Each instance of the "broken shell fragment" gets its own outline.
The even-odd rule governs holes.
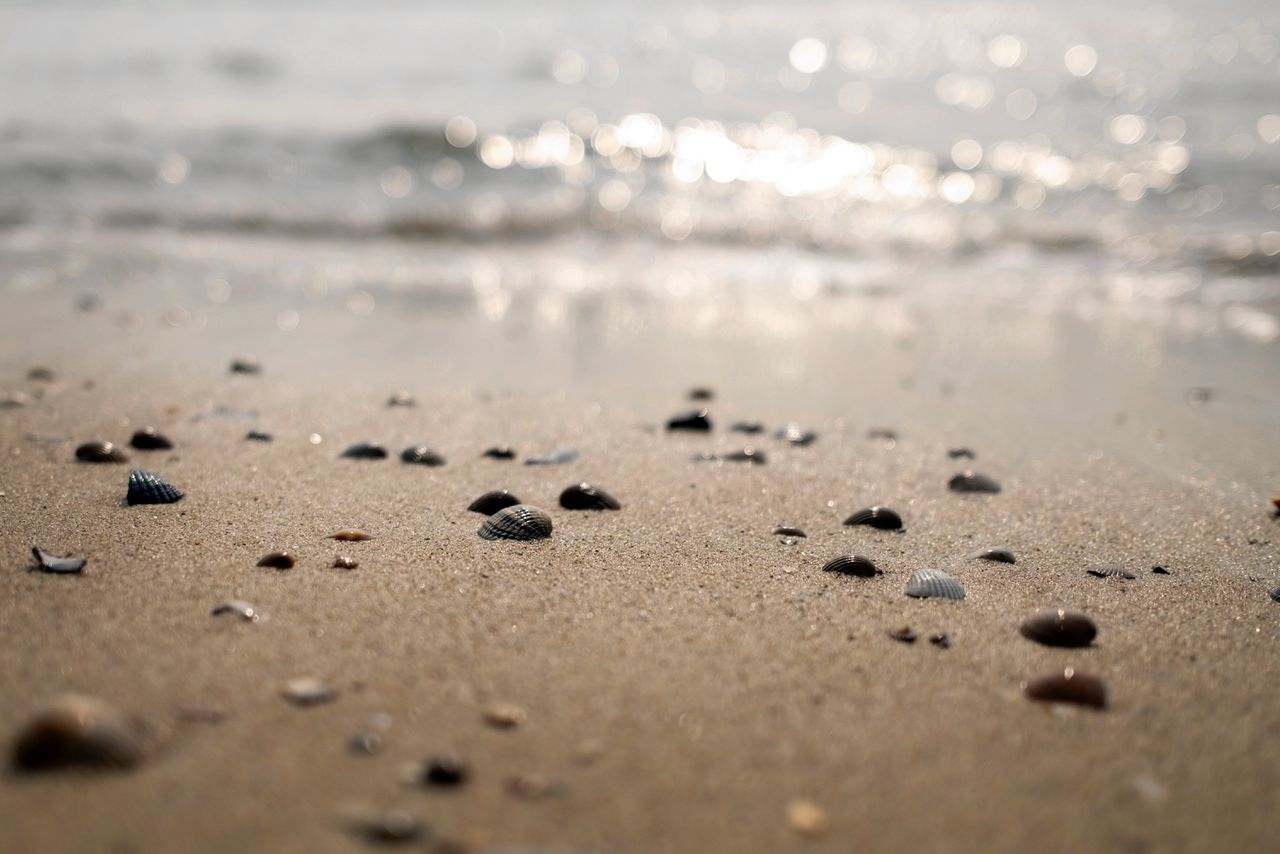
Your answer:
[[[1125,580],[1135,580],[1137,576],[1119,567],[1110,566],[1094,569],[1090,569],[1085,572],[1090,575],[1099,578],[1119,578]]]
[[[467,507],[468,511],[482,513],[489,517],[500,510],[522,503],[518,498],[506,490],[495,490],[484,493],[476,499]]]
[[[259,622],[266,618],[254,606],[244,600],[230,600],[215,606],[211,612],[211,616],[218,616],[226,614],[233,614],[246,622]]]
[[[293,554],[287,551],[273,551],[262,556],[255,564],[259,567],[264,567],[285,570],[293,568],[296,564],[296,560]]]
[[[446,461],[443,456],[424,445],[419,445],[406,448],[401,454],[401,460],[406,463],[436,467],[445,465]]]
[[[1002,490],[1000,484],[992,478],[986,475],[972,471],[966,471],[953,476],[947,484],[952,491],[970,493],[998,493]]]
[[[69,694],[55,701],[28,721],[15,740],[12,757],[13,764],[18,770],[39,771],[76,767],[123,769],[137,765],[145,756],[151,740],[147,727],[139,720],[98,699]]]
[[[897,530],[902,528],[903,523],[899,514],[888,507],[877,505],[854,512],[844,522],[844,526],[855,526],[864,525],[883,530]]]
[[[666,425],[666,431],[689,431],[708,432],[713,428],[706,409],[698,409],[678,414],[669,419]]]
[[[78,461],[93,463],[120,463],[127,462],[129,458],[120,447],[109,441],[96,441],[84,443],[77,447],[75,454]]]
[[[1107,693],[1105,685],[1100,678],[1077,672],[1071,667],[1067,667],[1062,672],[1038,679],[1028,684],[1025,689],[1026,696],[1034,701],[1075,704],[1101,710],[1107,707]]]
[[[1010,549],[999,547],[987,549],[973,556],[975,559],[1012,564],[1016,564],[1016,559],[1014,554]]]
[[[64,574],[79,573],[87,563],[87,559],[77,558],[59,558],[45,552],[38,547],[32,546],[32,552],[38,562],[40,569],[46,572]]]
[[[328,536],[327,538],[340,541],[352,542],[365,541],[372,539],[371,535],[362,530],[356,529],[342,529]]]
[[[561,507],[572,510],[621,510],[621,504],[612,496],[600,488],[584,482],[566,488],[560,495],[559,500]]]
[[[320,680],[312,677],[298,677],[287,681],[282,691],[282,696],[288,701],[296,706],[305,707],[319,705],[333,700],[336,696],[336,692]]]
[[[822,566],[822,571],[833,572],[864,578],[871,578],[882,573],[869,558],[859,555],[841,555],[830,560]]]
[[[130,472],[127,487],[126,504],[132,505],[173,503],[183,498],[184,493],[154,473],[139,469],[135,469]]]
[[[168,450],[174,447],[172,441],[164,435],[158,432],[154,427],[146,426],[134,432],[130,440],[130,445],[134,448],[140,450]]]
[[[549,538],[552,532],[552,519],[541,509],[529,505],[520,504],[502,509],[490,516],[477,531],[481,539],[492,540],[504,539],[525,541]]]
[[[384,447],[368,442],[361,442],[350,446],[342,452],[341,458],[351,459],[368,460],[383,459],[387,458],[388,453]]]
[[[1089,646],[1098,633],[1094,622],[1083,614],[1062,609],[1044,611],[1025,621],[1020,628],[1020,632],[1024,637],[1047,646],[1076,648]]]
[[[905,591],[907,596],[914,598],[942,598],[954,600],[964,600],[965,592],[960,582],[950,575],[940,570],[932,569],[923,569],[913,573]]]

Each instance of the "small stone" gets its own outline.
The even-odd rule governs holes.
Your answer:
[[[357,568],[359,564],[356,560],[350,557],[342,555],[339,555],[334,558],[333,568],[352,569]]]
[[[371,756],[380,752],[383,745],[382,735],[378,732],[366,729],[359,731],[350,737],[347,742],[349,751],[356,755]]]
[[[812,837],[822,836],[828,832],[830,825],[826,812],[812,801],[805,799],[797,799],[788,804],[787,811],[788,822],[795,831],[803,836]]]
[[[496,729],[513,729],[524,723],[527,717],[525,710],[519,706],[509,703],[494,703],[485,709],[483,715],[485,722]]]
[[[299,707],[307,707],[319,705],[332,701],[336,696],[336,692],[324,683],[314,677],[300,677],[289,680],[285,685],[282,694],[286,700]]]
[[[265,567],[285,570],[293,568],[296,564],[296,560],[293,554],[287,551],[274,551],[264,555],[255,563],[259,567]]]
[[[542,774],[519,774],[508,777],[505,782],[505,787],[509,794],[527,800],[538,800],[566,795],[569,789],[565,782]]]
[[[467,763],[459,757],[447,754],[442,754],[428,759],[420,768],[420,781],[425,785],[444,787],[455,787],[464,784],[470,776],[470,769]]]
[[[951,641],[949,637],[946,633],[936,633],[930,636],[929,641],[932,644],[943,649],[949,649],[951,646]]]
[[[908,626],[904,625],[887,633],[889,637],[897,641],[910,644],[914,643],[917,639],[916,633]]]

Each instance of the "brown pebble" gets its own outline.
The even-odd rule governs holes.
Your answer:
[[[266,567],[284,570],[293,568],[296,564],[296,560],[293,554],[287,551],[275,551],[264,555],[257,561],[256,565],[260,567]]]
[[[356,529],[342,529],[328,536],[328,538],[340,541],[356,542],[368,540],[372,538],[370,534],[362,530]]]
[[[1062,672],[1038,679],[1028,684],[1025,689],[1026,695],[1031,699],[1044,702],[1065,703],[1080,705],[1101,710],[1107,707],[1107,693],[1105,685],[1100,678],[1077,672],[1071,667],[1067,667]]]
[[[485,722],[496,729],[511,729],[519,726],[524,723],[527,717],[525,710],[516,705],[508,703],[494,703],[485,709],[483,715]]]
[[[1025,621],[1020,628],[1020,632],[1024,637],[1047,646],[1076,648],[1089,646],[1098,632],[1092,620],[1083,614],[1062,609],[1044,611]]]
[[[76,695],[67,695],[56,700],[29,720],[17,736],[13,747],[12,760],[15,768],[26,771],[38,771],[77,767],[124,769],[138,765],[145,756],[150,739],[147,727],[139,720],[98,699]]]
[[[358,567],[358,562],[349,556],[339,555],[335,557],[333,568],[353,569]]]
[[[916,633],[908,626],[904,625],[896,629],[887,632],[888,636],[894,640],[906,643],[914,643],[917,638]]]
[[[826,812],[812,801],[805,799],[797,799],[789,803],[787,807],[787,818],[790,825],[796,832],[804,836],[813,837],[824,835],[829,829],[830,824]]]

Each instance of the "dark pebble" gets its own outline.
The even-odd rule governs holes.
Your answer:
[[[352,445],[342,452],[341,457],[348,459],[371,460],[384,459],[388,457],[388,452],[384,447],[368,442],[363,442]]]
[[[1107,707],[1107,693],[1105,685],[1100,678],[1077,672],[1072,668],[1068,667],[1061,672],[1035,680],[1026,686],[1025,693],[1030,699],[1043,702],[1066,703],[1084,706],[1100,710]]]
[[[293,554],[287,551],[274,551],[264,555],[255,563],[259,567],[264,567],[284,570],[293,568],[296,564],[296,560]]]
[[[458,757],[446,754],[432,757],[423,763],[421,770],[421,782],[425,785],[444,787],[453,787],[462,785],[467,781],[470,775],[470,769],[467,763]]]
[[[248,441],[270,442],[273,441],[273,437],[270,433],[254,430],[246,433],[244,439]]]
[[[909,626],[903,626],[887,632],[889,637],[897,641],[910,644],[917,640],[917,636],[915,632],[911,630]]]
[[[696,431],[707,432],[711,430],[712,426],[706,409],[692,411],[674,416],[667,423],[665,428],[669,431]]]
[[[988,493],[992,494],[1001,492],[1001,487],[999,483],[987,475],[971,471],[967,471],[953,476],[947,484],[952,491],[970,493]]]
[[[510,460],[515,459],[516,453],[510,446],[496,446],[487,449],[480,455],[484,458],[503,460]]]
[[[1061,609],[1044,611],[1025,621],[1020,628],[1020,632],[1024,637],[1047,646],[1075,648],[1089,646],[1097,635],[1097,629],[1092,620],[1083,614]]]

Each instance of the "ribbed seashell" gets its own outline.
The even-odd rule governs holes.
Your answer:
[[[341,458],[367,460],[387,458],[388,453],[384,447],[368,442],[362,442],[350,446],[341,454]]]
[[[443,466],[446,462],[444,457],[424,445],[407,447],[401,454],[401,460],[406,463],[423,465],[432,467]]]
[[[510,460],[516,458],[516,453],[510,446],[497,446],[486,449],[481,456],[485,458],[504,460]]]
[[[248,441],[271,442],[274,438],[272,434],[258,430],[251,430],[245,434],[244,439]]]
[[[679,414],[670,418],[666,424],[666,431],[691,431],[708,432],[713,428],[706,409],[699,409]]]
[[[476,499],[467,507],[468,511],[481,513],[487,516],[491,516],[501,510],[521,503],[520,499],[506,490],[495,490],[484,493]]]
[[[416,400],[407,390],[398,390],[391,395],[387,402],[387,407],[411,407],[416,406]]]
[[[26,771],[40,771],[74,767],[89,767],[111,769],[131,768],[141,762],[150,746],[151,738],[146,725],[139,720],[98,699],[70,694],[55,701],[28,721],[16,738],[13,750],[13,763],[16,768]]]
[[[828,572],[837,572],[842,574],[865,578],[870,578],[882,573],[869,558],[859,555],[841,555],[830,560],[822,566],[822,570]]]
[[[971,471],[966,471],[953,476],[948,483],[949,489],[959,492],[982,493],[998,493],[1002,490],[1000,484],[987,475]]]
[[[847,526],[853,526],[864,525],[883,530],[897,530],[902,528],[902,520],[898,513],[887,507],[878,505],[857,511],[848,517],[843,524]]]
[[[87,559],[75,558],[59,558],[45,552],[37,547],[33,546],[32,551],[41,569],[46,572],[63,574],[74,573],[79,573],[87,563]]]
[[[173,503],[184,497],[183,492],[154,473],[139,469],[133,469],[129,476],[127,488],[126,503],[132,505]]]
[[[366,541],[372,539],[371,535],[364,531],[359,529],[343,529],[330,534],[327,538],[340,541],[353,542]]]
[[[739,432],[751,435],[759,434],[765,431],[765,425],[759,422],[738,421],[732,424],[728,429],[733,432]]]
[[[1083,614],[1062,609],[1043,611],[1025,621],[1020,628],[1020,633],[1026,638],[1048,646],[1077,648],[1089,646],[1098,632],[1092,620]]]
[[[259,360],[252,356],[243,356],[233,360],[230,365],[230,372],[238,374],[259,374],[263,370]]]
[[[775,535],[793,537],[807,538],[807,534],[800,528],[791,526],[778,526],[771,532]]]
[[[1137,576],[1119,567],[1110,566],[1087,570],[1087,574],[1099,578],[1119,578],[1125,580],[1135,580]]]
[[[744,462],[752,464],[764,464],[768,461],[764,452],[758,449],[750,447],[747,447],[742,449],[729,452],[723,455],[721,459],[731,462]]]
[[[287,551],[274,551],[264,555],[256,562],[256,566],[261,567],[272,568],[284,570],[293,568],[296,564],[296,559],[294,555]]]
[[[127,462],[129,458],[120,447],[109,441],[95,441],[85,443],[78,446],[75,452],[76,458],[82,462],[99,463],[122,463]]]
[[[318,679],[311,677],[298,677],[287,681],[282,691],[282,696],[292,704],[303,707],[319,705],[333,700],[336,696],[336,691]]]
[[[478,534],[482,539],[491,540],[508,539],[525,541],[549,538],[552,532],[552,519],[541,509],[528,505],[518,504],[500,510],[489,517],[478,530]]]
[[[948,449],[948,456],[952,459],[958,459],[963,458],[972,459],[976,458],[975,452],[968,448],[964,447],[959,447]]]
[[[940,570],[932,569],[924,569],[913,572],[906,589],[906,595],[915,598],[942,598],[954,600],[964,600],[965,592],[960,582],[950,575]]]
[[[975,555],[974,559],[1011,564],[1016,564],[1016,559],[1014,554],[1011,550],[1001,547],[996,547],[987,549]]]
[[[171,440],[157,431],[154,427],[146,426],[134,432],[130,440],[130,445],[134,448],[140,450],[168,450],[174,447]]]
[[[1038,679],[1026,685],[1025,692],[1029,699],[1045,702],[1067,703],[1085,706],[1101,710],[1107,707],[1107,693],[1105,685],[1101,679],[1087,674],[1076,672],[1072,667],[1067,667],[1062,672]]]
[[[226,614],[232,614],[239,617],[243,621],[256,623],[266,618],[254,605],[242,600],[230,600],[215,606],[211,612],[211,616],[220,616]]]
[[[622,505],[615,498],[599,487],[584,482],[567,487],[559,496],[559,503],[563,508],[573,510],[620,510]]]
[[[774,435],[779,439],[795,446],[806,446],[810,444],[817,438],[817,434],[804,428],[796,423],[792,422],[787,424],[784,428],[781,429]]]

